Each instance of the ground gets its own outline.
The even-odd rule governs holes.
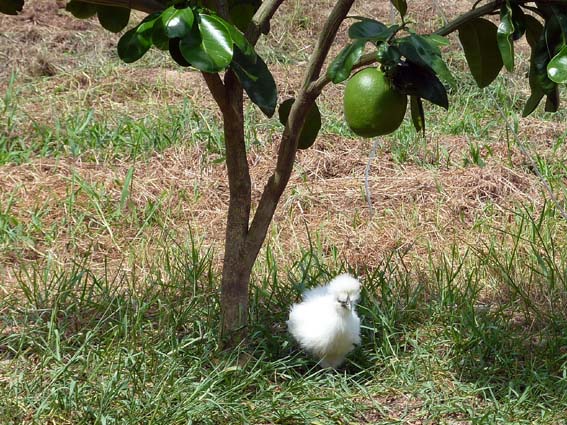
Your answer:
[[[503,74],[485,91],[475,87],[454,33],[444,55],[458,82],[450,91],[450,111],[426,104],[426,137],[417,136],[408,117],[397,133],[379,140],[374,157],[368,158],[375,142],[354,137],[342,120],[342,85],[329,86],[319,101],[325,123],[315,146],[299,153],[292,179],[281,201],[253,276],[252,317],[257,324],[252,345],[236,353],[215,355],[216,299],[228,198],[220,117],[199,73],[181,69],[155,50],[133,65],[122,64],[115,53],[118,36],[103,31],[94,19],[79,21],[64,11],[64,2],[34,0],[17,17],[0,15],[0,76],[0,295],[0,396],[0,419],[43,423],[142,422],[168,423],[241,421],[258,423],[351,422],[368,423],[560,423],[567,413],[564,408],[567,363],[564,196],[567,121],[564,110],[552,116],[539,109],[530,118],[518,119],[530,91],[526,79],[529,50],[524,40],[517,45],[517,70]],[[346,269],[360,276],[366,289],[361,306],[365,340],[345,370],[335,375],[319,373],[285,335],[285,313],[303,289]],[[294,95],[321,25],[333,2],[320,0],[313,3],[289,2],[278,12],[269,37],[262,39],[258,48],[275,76],[281,100]],[[247,132],[254,201],[258,199],[274,164],[282,126],[247,104]],[[409,1],[409,12],[419,31],[430,32],[471,7],[474,2]],[[387,23],[391,18],[389,3],[360,1],[350,14],[371,16]],[[332,51],[336,54],[346,41],[346,23]],[[365,171],[369,166],[368,194],[365,190]],[[92,404],[79,401],[94,396]]]

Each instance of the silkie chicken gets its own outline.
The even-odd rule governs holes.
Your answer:
[[[360,296],[360,284],[358,280],[348,274],[343,274],[336,277],[326,285],[313,288],[303,293],[303,301],[292,306],[287,324],[289,331],[302,348],[319,360],[319,365],[323,368],[336,368],[342,364],[347,354],[354,349],[354,346],[360,344],[360,320],[355,310],[355,306]]]

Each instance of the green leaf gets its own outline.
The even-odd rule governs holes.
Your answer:
[[[136,27],[126,32],[119,40],[117,48],[119,57],[126,63],[131,63],[136,61],[142,57],[147,52],[151,46],[151,41],[145,38],[138,33]]]
[[[530,15],[525,15],[526,34],[526,38],[528,43],[533,50],[537,42],[543,33],[543,25],[534,17]]]
[[[546,30],[542,31],[539,38],[532,46],[532,51],[530,59],[529,82],[531,90],[531,95],[526,104],[522,113],[524,117],[532,113],[537,107],[545,95],[551,95],[553,101],[553,96],[557,89],[557,83],[549,79],[547,67],[551,59],[548,47],[548,41],[553,41],[555,32],[559,27],[553,27],[553,22],[551,30],[549,27],[550,21],[546,21]],[[530,31],[530,26],[528,23],[527,31],[528,35]],[[552,106],[548,104],[548,108]]]
[[[545,112],[550,112],[554,113],[558,111],[560,102],[559,91],[559,89],[556,85],[555,90],[554,90],[550,93],[547,96],[545,106]]]
[[[168,48],[170,55],[175,62],[179,65],[183,67],[190,67],[191,65],[183,56],[180,49],[180,39],[171,39],[168,43]]]
[[[231,23],[222,20],[226,28],[228,29],[233,42],[245,55],[250,57],[254,62],[256,57],[256,53],[252,44],[248,41],[243,33],[236,27]]]
[[[250,60],[250,57],[245,55],[237,46],[234,49],[233,60],[231,64],[232,68],[252,102],[257,105],[266,116],[270,117],[274,114],[277,103],[277,88],[273,77],[265,63],[259,55],[255,62]]]
[[[478,86],[482,88],[488,86],[498,75],[503,65],[502,59],[498,45],[497,38],[497,27],[491,22],[487,20],[478,18],[462,25],[458,29],[458,33],[470,71]]]
[[[165,31],[168,38],[178,38],[182,39],[190,34],[192,29],[195,17],[192,9],[188,7],[181,9],[175,9],[173,6],[167,9],[174,9],[174,13],[168,13],[163,19]]]
[[[515,3],[511,3],[510,6],[512,23],[514,28],[514,31],[512,35],[512,40],[519,40],[524,34],[526,30],[526,16],[522,9],[519,5]]]
[[[240,3],[230,7],[229,11],[229,15],[232,22],[239,30],[245,32],[253,17],[257,9],[256,5],[249,3]]]
[[[158,49],[163,50],[169,50],[169,46],[170,42],[169,38],[166,32],[166,23],[169,19],[177,10],[173,7],[169,7],[160,13],[160,17],[156,21],[153,27],[152,38],[152,42]]]
[[[401,53],[397,47],[393,45],[386,43],[381,43],[378,47],[376,55],[377,60],[386,68],[390,68],[394,66],[400,62],[401,57]]]
[[[411,116],[414,127],[418,133],[422,130],[425,136],[425,118],[423,104],[421,98],[416,96],[410,96],[410,106]]]
[[[316,139],[321,126],[321,115],[317,105],[314,101],[313,104],[307,114],[306,119],[300,133],[298,141],[298,149],[306,149],[312,146]],[[283,102],[278,109],[278,114],[280,123],[285,126],[287,122],[291,108],[296,99],[291,98]]]
[[[407,9],[407,5],[406,0],[389,0],[398,11],[400,13],[401,17],[404,17],[406,15]]]
[[[454,86],[455,80],[441,57],[441,53],[439,49],[436,45],[431,43],[424,37],[416,34],[412,34],[408,36],[397,40],[399,49],[402,55],[406,57],[411,62],[430,68],[440,77],[450,84]]]
[[[543,92],[545,94],[549,94],[555,89],[556,83],[549,79],[547,71],[547,66],[551,59],[549,47],[554,45],[547,45],[552,39],[552,34],[548,34],[547,27],[546,29],[532,50],[530,59],[529,82],[533,93],[535,90]]]
[[[407,61],[399,64],[391,71],[391,80],[395,88],[399,91],[407,95],[419,97],[427,100],[448,110],[448,98],[446,90],[444,86],[434,73],[427,67]]]
[[[540,91],[536,91],[531,93],[531,95],[527,101],[522,113],[522,116],[525,117],[529,116],[537,107],[541,101],[544,96],[544,93]]]
[[[194,67],[204,72],[215,73],[225,70],[231,62],[233,57],[233,41],[228,30],[221,20],[221,19],[213,15],[199,14],[197,19],[199,36],[195,36],[195,31],[181,40],[179,47],[184,58]]]
[[[567,83],[567,45],[564,45],[560,51],[550,61],[547,66],[547,74],[549,78],[556,83],[562,84]]]
[[[371,39],[377,36],[386,31],[387,31],[388,27],[382,23],[378,21],[371,19],[367,18],[363,18],[363,19],[351,25],[348,31],[348,34],[351,39]]]
[[[87,3],[76,0],[72,0],[66,4],[65,10],[69,12],[75,17],[79,19],[85,19],[89,18],[93,16],[97,13],[97,5],[91,3]]]
[[[434,45],[438,47],[442,47],[450,45],[450,41],[447,38],[437,34],[428,34],[430,35],[425,35],[423,36],[429,43]]]
[[[0,0],[0,13],[6,14],[9,15],[16,15],[19,14],[17,13],[22,11],[24,4],[24,0]]]
[[[118,55],[124,62],[129,63],[135,62],[139,59],[148,51],[152,44],[152,35],[154,24],[160,19],[160,12],[148,16],[136,27],[126,32],[120,39],[118,43]]]
[[[344,47],[342,51],[337,56],[330,65],[327,71],[328,78],[335,84],[342,82],[348,78],[354,65],[358,63],[363,52],[366,41],[364,40],[357,40],[352,43]]]
[[[508,71],[512,72],[514,68],[514,48],[512,40],[512,36],[515,30],[512,19],[512,12],[509,4],[504,4],[501,9],[500,19],[501,21],[498,27],[497,34],[497,41],[504,65]]]
[[[115,33],[119,32],[126,27],[129,21],[130,13],[130,9],[119,7],[108,6],[98,5],[97,10],[98,19],[102,27],[111,32]]]

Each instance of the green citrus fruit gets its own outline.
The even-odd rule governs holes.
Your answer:
[[[407,106],[407,96],[393,88],[383,72],[376,68],[367,68],[355,74],[347,83],[344,95],[344,111],[347,124],[355,134],[364,137],[374,137],[391,133],[399,127],[404,118]]]

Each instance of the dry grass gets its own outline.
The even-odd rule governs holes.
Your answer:
[[[433,245],[439,250],[455,241],[474,243],[485,236],[472,229],[479,220],[487,220],[496,224],[510,220],[511,210],[519,203],[541,204],[543,199],[538,179],[524,165],[526,160],[503,140],[490,143],[492,152],[484,168],[452,166],[448,168],[423,167],[417,164],[396,165],[386,144],[372,164],[370,184],[374,215],[370,216],[364,191],[364,170],[371,143],[323,133],[313,149],[300,153],[290,184],[280,204],[268,243],[278,251],[278,260],[286,263],[309,244],[305,228],[320,238],[323,247],[337,247],[346,260],[356,267],[374,267],[389,251],[402,249],[416,261]],[[214,248],[220,262],[228,196],[224,165],[198,144],[171,147],[137,164],[129,197],[128,209],[141,211],[150,203],[159,203],[160,219],[140,231],[133,222],[116,220],[109,229],[101,224],[86,193],[78,191],[73,212],[67,210],[66,206],[75,174],[92,186],[100,187],[110,205],[119,203],[125,175],[132,163],[117,160],[113,164],[85,162],[79,158],[35,159],[25,164],[0,166],[1,205],[13,198],[12,214],[22,222],[29,221],[33,211],[39,206],[49,212],[42,218],[43,227],[57,227],[56,238],[47,241],[39,234],[19,246],[8,247],[0,256],[7,281],[13,281],[20,264],[51,259],[63,265],[87,253],[95,269],[107,257],[115,267],[144,267],[139,261],[155,254],[164,228],[174,228],[180,238],[191,228]],[[36,0],[19,18],[0,17],[0,26],[11,25],[0,51],[30,84],[21,84],[22,109],[38,122],[49,123],[53,118],[83,107],[92,108],[97,116],[127,114],[134,118],[159,113],[161,105],[179,103],[186,99],[206,110],[215,109],[198,74],[154,65],[133,68],[119,64],[102,73],[93,72],[92,62],[82,60],[86,55],[102,62],[113,56],[116,36],[105,34],[94,22],[69,19],[64,11]],[[306,10],[291,2],[280,13],[287,18],[275,23],[270,42],[282,41],[281,47],[303,52],[310,50],[329,2],[324,0]],[[258,134],[263,144],[250,149],[250,163],[253,180],[253,198],[257,200],[274,164],[278,136],[260,129]],[[273,67],[282,98],[292,95],[301,78],[302,66],[275,63]],[[555,138],[565,129],[565,125],[530,119],[522,127],[522,137]],[[468,148],[468,139],[442,134],[435,142],[456,159],[465,155]],[[352,14],[389,17],[388,2],[359,4]],[[436,25],[431,5],[409,2],[413,18],[428,25]],[[324,95],[322,103],[331,113],[340,113],[340,86],[332,86]],[[52,71],[39,78],[34,70],[43,50],[58,52],[44,64]],[[439,4],[450,18],[466,8],[468,4],[444,1]],[[86,217],[80,238],[70,234],[79,211]],[[291,23],[298,28],[298,33],[289,34]],[[345,39],[343,32],[338,38],[337,50]],[[90,50],[92,39],[98,39],[94,52]],[[3,68],[2,80],[5,85],[8,68]],[[198,196],[179,196],[197,190]],[[27,131],[24,122],[19,131]]]
[[[554,216],[542,226],[517,222],[551,215],[543,185],[493,106],[496,101],[514,118],[528,95],[525,55],[518,60],[518,72],[501,77],[493,86],[495,101],[463,80],[449,96],[454,107],[447,113],[427,104],[428,139],[417,137],[407,123],[393,136],[382,139],[368,177],[373,215],[367,205],[364,174],[373,141],[353,138],[342,123],[342,85],[329,86],[319,101],[326,125],[313,148],[299,152],[291,181],[281,200],[257,266],[252,300],[260,357],[235,369],[231,359],[210,359],[217,348],[212,324],[219,318],[212,301],[220,267],[229,194],[223,157],[220,117],[199,74],[179,69],[158,51],[132,66],[119,63],[114,50],[118,36],[106,33],[93,21],[78,21],[44,0],[32,0],[19,18],[0,16],[0,61],[11,64],[0,69],[0,92],[8,90],[10,72],[16,71],[17,112],[10,134],[27,145],[42,139],[37,127],[64,129],[51,138],[54,152],[38,153],[30,146],[31,158],[0,165],[0,298],[13,301],[14,287],[42,287],[16,307],[2,307],[6,326],[0,332],[0,376],[0,417],[19,415],[30,422],[39,418],[90,417],[83,407],[112,400],[119,410],[133,402],[141,404],[130,411],[130,424],[162,413],[165,421],[184,420],[167,416],[191,389],[212,398],[205,404],[190,402],[187,411],[209,421],[218,407],[247,415],[251,423],[292,423],[302,417],[354,418],[359,423],[473,423],[471,417],[540,418],[546,408],[552,418],[562,418],[565,344],[564,327],[565,295],[563,243],[566,227]],[[291,299],[299,294],[293,274],[304,271],[312,282],[337,270],[336,254],[363,277],[365,294],[359,310],[365,326],[364,345],[353,358],[353,374],[310,375],[308,361],[287,343],[283,323]],[[317,0],[306,5],[291,0],[279,11],[270,35],[259,47],[277,81],[280,99],[293,97],[331,0]],[[93,123],[109,124],[101,130],[111,134],[125,116],[139,129],[160,119],[195,114],[202,128],[183,116],[175,139],[165,147],[139,154],[103,154],[107,146],[86,149],[72,156],[66,148],[66,118],[91,110]],[[539,113],[520,122],[518,135],[541,165],[561,202],[565,178],[567,121]],[[274,167],[281,126],[249,106],[247,125],[253,200],[256,204]],[[471,7],[473,1],[409,1],[410,16],[424,32],[440,26],[435,4],[450,18]],[[200,255],[199,246],[173,252],[192,237],[214,252],[213,273],[208,275],[208,256],[189,278],[184,255]],[[390,20],[389,2],[357,2],[352,14]],[[446,53],[457,77],[467,80],[466,65],[454,44]],[[113,382],[114,376],[126,376],[119,389],[142,388],[122,397],[99,387],[101,381]],[[299,261],[312,244],[314,261],[328,262],[321,268]],[[79,406],[61,407],[60,400],[71,400],[77,382]],[[50,321],[34,310],[44,304],[53,310]],[[293,405],[284,409],[275,404],[274,392]],[[338,35],[333,54],[348,40],[344,31]],[[53,268],[69,273],[53,285]],[[52,391],[50,380],[61,382],[62,394]],[[82,292],[94,291],[91,299],[72,298]],[[94,273],[81,281],[83,265]],[[261,297],[268,285],[272,288],[269,301]],[[479,164],[474,163],[472,148],[478,148]],[[102,140],[111,145],[122,133]],[[30,305],[31,316],[19,319]],[[524,395],[533,405],[521,406]],[[143,141],[156,135],[140,133]],[[5,347],[17,347],[17,357]],[[531,213],[517,214],[521,206]],[[163,259],[172,254],[172,265]]]

